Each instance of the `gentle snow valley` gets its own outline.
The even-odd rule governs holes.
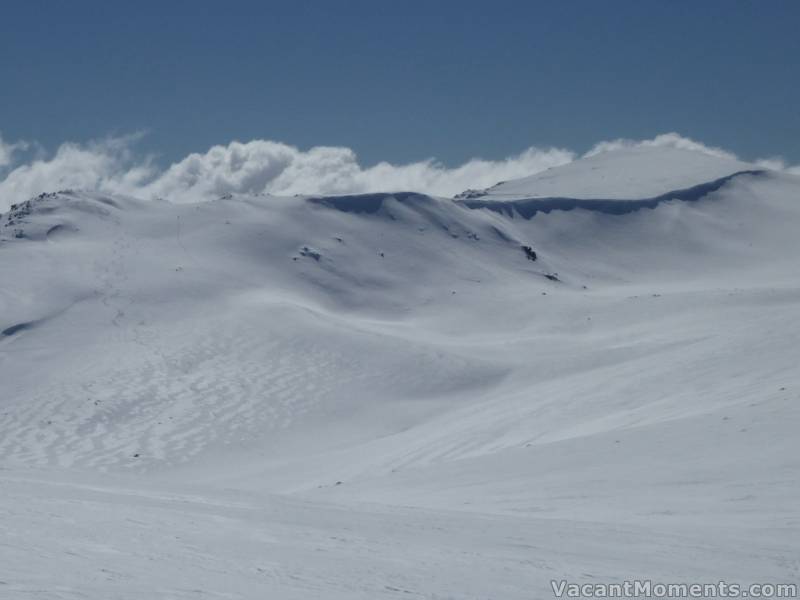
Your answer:
[[[537,175],[448,199],[408,193],[329,197],[234,196],[191,205],[73,191],[50,194],[16,205],[0,221],[0,599],[537,599],[553,597],[549,581],[798,582],[800,565],[800,178],[687,150],[639,148],[602,153]]]

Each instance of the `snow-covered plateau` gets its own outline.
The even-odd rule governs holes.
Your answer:
[[[800,579],[800,177],[676,147],[607,151],[542,173],[450,199],[409,192],[327,197],[230,196],[188,205],[77,191],[50,193],[17,205],[0,217],[0,599],[536,599],[552,597],[551,581],[796,582]]]

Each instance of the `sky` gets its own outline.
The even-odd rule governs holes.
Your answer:
[[[749,159],[780,156],[789,164],[800,164],[800,6],[795,0],[735,1],[508,1],[339,0],[276,2],[138,1],[134,3],[87,1],[58,2],[31,0],[4,5],[0,17],[0,179],[24,162],[51,158],[62,149],[110,153],[106,160],[135,164],[137,168],[167,170],[199,153],[206,161],[213,148],[243,143],[244,153],[263,152],[308,154],[319,147],[345,149],[351,154],[316,156],[331,167],[354,162],[361,170],[385,163],[410,166],[433,163],[445,169],[459,169],[478,159],[503,165],[533,151],[584,153],[600,141],[621,138],[643,140],[671,131]]]

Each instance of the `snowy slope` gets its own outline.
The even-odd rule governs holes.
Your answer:
[[[800,331],[799,179],[691,152],[660,149],[599,155],[495,190],[481,199],[498,203],[535,197],[615,200],[629,210],[611,210],[603,203],[524,211],[405,193],[325,198],[233,197],[187,206],[70,191],[37,198],[0,217],[0,507],[2,528],[0,597],[114,598],[525,598],[550,596],[550,580],[792,581],[800,572],[798,429],[800,381],[795,353]],[[538,259],[530,261],[521,246],[532,246]]]
[[[639,146],[598,153],[578,161],[557,167],[553,167],[528,177],[499,183],[487,190],[467,192],[462,196],[498,200],[533,198],[616,199],[630,200],[655,197],[673,191],[689,188],[728,176],[737,172],[757,170],[755,165],[706,153],[669,146]]]

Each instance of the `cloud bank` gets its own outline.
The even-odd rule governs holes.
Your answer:
[[[203,201],[231,193],[291,195],[298,194],[335,194],[409,190],[450,197],[469,188],[482,189],[501,181],[522,177],[575,160],[580,155],[565,149],[532,147],[519,154],[500,160],[472,159],[457,167],[446,167],[432,159],[401,165],[384,162],[364,167],[351,149],[342,147],[315,147],[305,151],[280,142],[257,140],[214,146],[204,153],[193,153],[164,169],[157,167],[152,157],[142,156],[134,150],[140,134],[94,141],[87,144],[65,143],[48,156],[38,145],[23,141],[7,142],[0,136],[0,211],[40,193],[65,189],[82,189],[130,195],[142,198],[164,198],[177,202]],[[673,132],[642,141],[620,139],[598,143],[585,156],[626,148],[668,146],[702,152],[723,158],[736,159],[735,155],[722,149],[707,146]],[[769,168],[797,171],[776,158],[759,163]]]
[[[583,156],[587,157],[606,152],[633,148],[666,147],[700,152],[720,158],[732,160],[738,160],[736,155],[721,148],[709,146],[673,132],[659,135],[652,139],[639,141],[621,138],[619,139],[599,142]]]

